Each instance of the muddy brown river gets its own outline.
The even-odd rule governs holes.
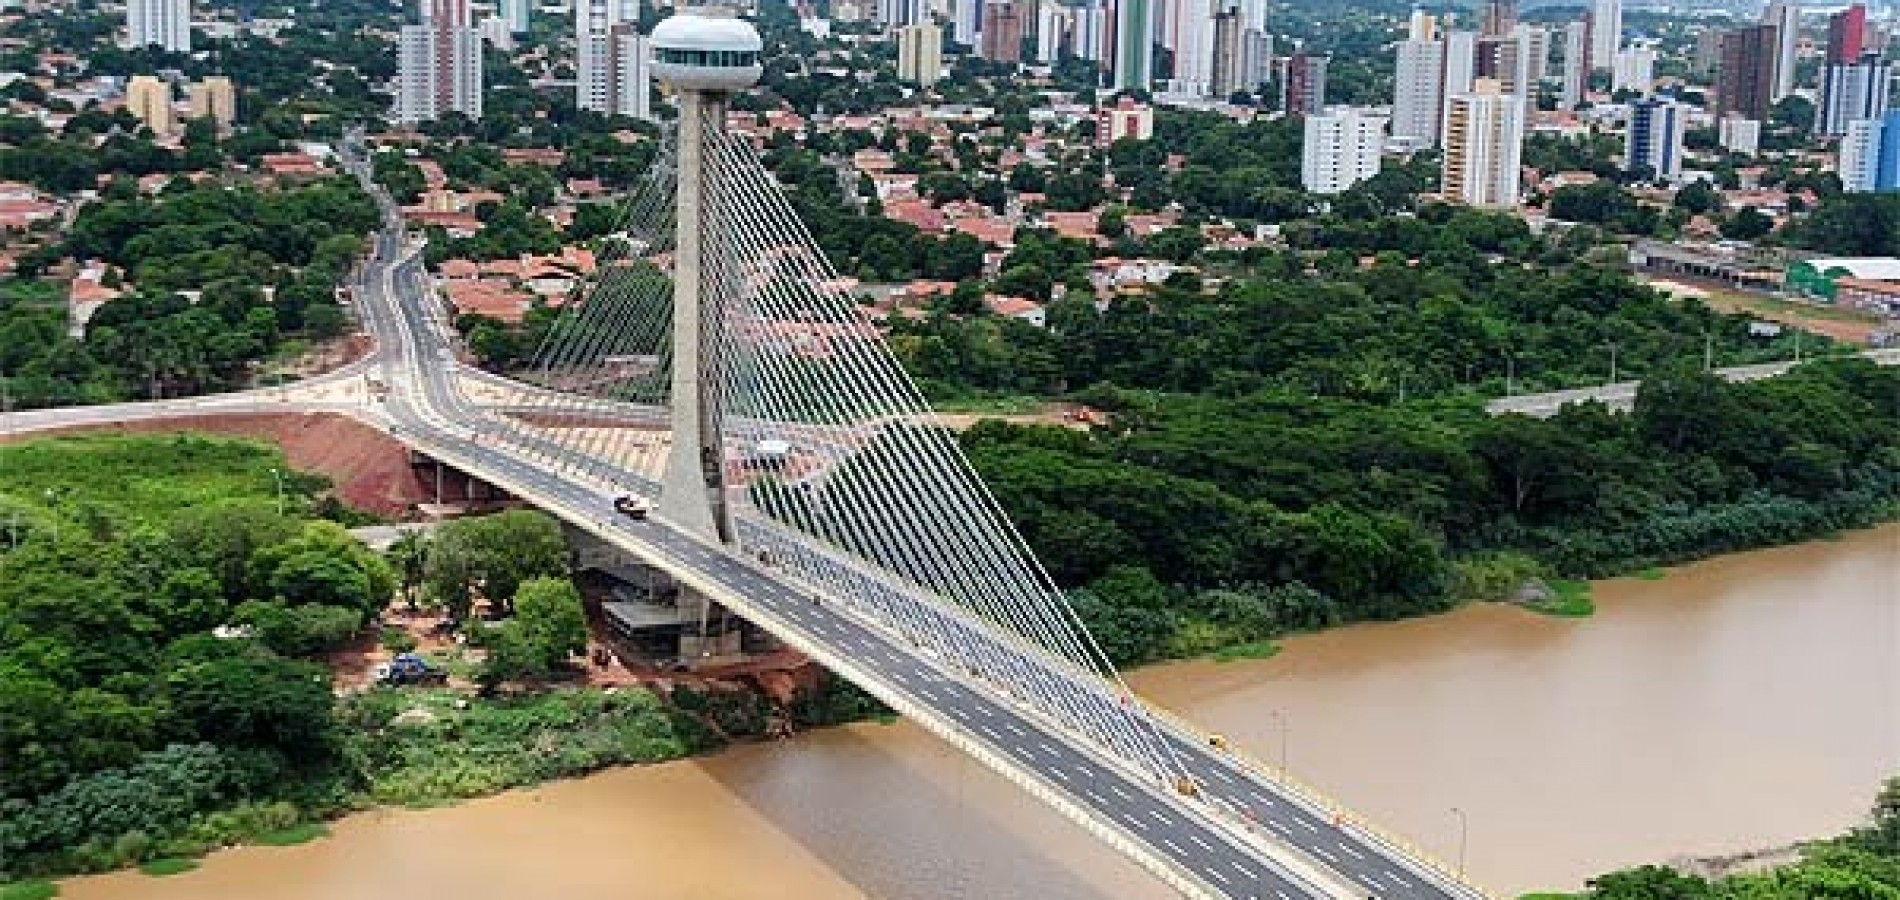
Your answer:
[[[1601,582],[1595,618],[1573,622],[1484,605],[1425,620],[1350,628],[1293,640],[1271,661],[1167,664],[1132,679],[1142,692],[1277,764],[1283,751],[1292,771],[1451,861],[1458,856],[1461,809],[1469,823],[1466,857],[1472,875],[1500,892],[1575,887],[1590,873],[1676,855],[1734,852],[1835,832],[1859,821],[1882,777],[1900,771],[1900,524],[1831,541],[1750,553],[1671,570],[1665,579]],[[196,872],[158,879],[131,872],[69,881],[62,896],[84,900],[287,898],[291,900],[513,900],[526,897],[667,900],[902,898],[933,900],[1166,898],[1169,892],[1056,816],[913,726],[845,727],[693,761],[621,770],[438,810],[372,812],[336,824],[333,837],[297,848],[245,848],[214,855]]]

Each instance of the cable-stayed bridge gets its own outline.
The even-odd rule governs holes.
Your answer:
[[[748,140],[725,131],[725,96],[758,78],[759,35],[738,19],[684,9],[654,31],[655,73],[678,89],[682,111],[669,150],[633,194],[586,290],[569,299],[529,369],[511,381],[454,364],[451,330],[395,205],[378,189],[387,222],[357,285],[358,311],[377,348],[373,358],[317,388],[373,378],[386,387],[353,407],[308,387],[301,394],[258,392],[220,401],[222,410],[341,408],[382,426],[418,452],[502,488],[622,553],[669,575],[701,613],[691,648],[704,655],[725,652],[734,641],[706,610],[729,610],[852,681],[1114,846],[1186,896],[1201,898],[1480,898],[1485,894],[1433,859],[1305,787],[1146,705],[1128,689],[981,481],[814,242]],[[359,146],[348,146],[349,167],[369,183]]]

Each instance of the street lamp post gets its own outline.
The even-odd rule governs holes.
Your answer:
[[[1507,355],[1506,359],[1507,363],[1507,396],[1515,396],[1515,359],[1514,355]]]
[[[285,494],[283,474],[279,468],[273,467],[269,471],[273,476],[276,489],[277,511],[280,516],[285,515]]]
[[[1610,359],[1609,378],[1608,384],[1616,384],[1618,377],[1618,361],[1619,345],[1615,342],[1611,342],[1607,344]]]
[[[1453,807],[1449,810],[1458,817],[1460,828],[1457,861],[1457,872],[1460,879],[1464,876],[1466,868],[1466,854],[1468,843],[1468,818],[1465,812],[1459,807]]]
[[[1272,710],[1269,715],[1279,724],[1279,767],[1283,777],[1288,774],[1288,749],[1290,725],[1286,717],[1279,710]]]
[[[58,492],[56,488],[48,487],[44,493],[48,503],[52,508],[51,523],[53,542],[56,547],[60,543],[59,528]]]

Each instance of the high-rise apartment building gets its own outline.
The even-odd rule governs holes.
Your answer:
[[[980,37],[979,54],[984,59],[1001,62],[1020,62],[1024,32],[1022,13],[1016,0],[989,0],[984,5]]]
[[[616,0],[576,0],[574,7],[577,51],[576,96],[578,108],[607,115],[618,115],[650,120],[652,87],[651,54],[648,42],[637,30],[637,5]]]
[[[1517,28],[1518,5],[1517,0],[1486,0],[1481,12],[1480,27],[1481,34],[1488,37],[1501,37],[1511,35]]]
[[[1867,52],[1852,64],[1828,64],[1823,72],[1822,101],[1815,123],[1818,133],[1829,136],[1843,135],[1850,122],[1881,117],[1889,109],[1891,84],[1900,70],[1884,61],[1879,53]]]
[[[172,134],[176,128],[171,85],[163,80],[149,75],[138,75],[129,79],[126,86],[125,99],[125,108],[156,136],[163,137]]]
[[[926,22],[930,20],[928,4],[923,0],[877,0],[876,10],[879,22],[887,28],[893,29]]]
[[[1877,47],[1870,47],[1867,41],[1867,8],[1859,3],[1855,3],[1844,10],[1831,16],[1829,22],[1826,63],[1830,65],[1841,65],[1855,63],[1867,51],[1881,49]]]
[[[1521,158],[1525,124],[1523,99],[1499,92],[1496,81],[1482,78],[1470,91],[1451,98],[1443,161],[1443,193],[1449,199],[1476,207],[1495,208],[1513,207],[1519,202],[1521,189]]]
[[[1113,84],[1116,88],[1148,90],[1152,86],[1154,74],[1155,13],[1150,0],[1116,0],[1115,9]]]
[[[1652,178],[1674,181],[1681,177],[1688,112],[1686,107],[1672,100],[1660,99],[1644,99],[1632,103],[1626,140],[1624,167],[1630,171],[1647,170]]]
[[[1592,0],[1589,11],[1589,20],[1591,24],[1590,41],[1590,58],[1594,69],[1607,68],[1611,65],[1616,53],[1621,47],[1622,23],[1622,0]]]
[[[127,28],[127,46],[137,50],[153,45],[172,52],[191,52],[190,19],[190,0],[126,0]]]
[[[1839,147],[1837,170],[1845,191],[1855,193],[1877,192],[1884,193],[1900,191],[1900,111],[1888,111],[1881,118],[1862,120],[1851,123]]]
[[[982,24],[984,0],[952,0],[952,37],[958,43],[972,48],[976,47]]]
[[[1582,19],[1569,23],[1565,29],[1565,52],[1560,99],[1561,109],[1573,110],[1583,102],[1588,92],[1591,74],[1594,69],[1591,56],[1593,27],[1590,19],[1587,15]]]
[[[479,119],[483,111],[482,38],[470,18],[467,0],[418,0],[419,22],[403,26],[398,46],[398,68],[395,119],[404,124],[433,120],[452,111]]]
[[[1071,53],[1078,58],[1098,63],[1113,60],[1113,48],[1107,45],[1112,31],[1111,9],[1105,0],[1085,0],[1082,4],[1072,8],[1073,21]]]
[[[1268,30],[1269,16],[1269,0],[1238,0],[1237,8],[1241,16],[1241,69],[1243,73],[1243,81],[1252,86],[1262,85],[1270,78],[1274,54],[1272,37]]]
[[[917,24],[898,29],[896,35],[898,46],[898,66],[897,73],[899,80],[927,86],[936,83],[942,76],[942,49],[943,33],[941,28],[934,24]]]
[[[1444,99],[1441,110],[1440,136],[1444,134],[1450,110],[1450,97],[1469,92],[1477,79],[1478,36],[1476,32],[1466,31],[1448,31],[1443,34],[1444,53],[1440,91]]]
[[[236,120],[236,104],[235,87],[229,76],[215,75],[206,77],[202,80],[191,85],[188,93],[190,117],[194,119],[212,119],[221,130],[230,128]]]
[[[1549,56],[1548,32],[1537,26],[1519,24],[1508,36],[1480,36],[1477,49],[1476,76],[1497,79],[1505,92],[1530,97],[1547,69]]]
[[[1653,46],[1643,43],[1638,43],[1617,52],[1612,69],[1612,90],[1617,91],[1631,91],[1646,95],[1653,91],[1655,78],[1655,68],[1659,53]]]
[[[524,35],[530,32],[533,0],[497,0],[498,13],[505,23],[509,32],[514,35]]]
[[[1037,12],[1034,38],[1036,62],[1046,65],[1055,63],[1071,14],[1068,8],[1051,0],[1040,0],[1036,5]]]
[[[1163,14],[1161,26],[1161,44],[1173,53],[1173,63],[1168,92],[1183,97],[1203,97],[1211,94],[1214,47],[1214,19],[1213,0],[1162,0]]]
[[[1717,113],[1738,113],[1745,118],[1766,121],[1774,101],[1775,57],[1779,50],[1779,30],[1771,25],[1755,25],[1729,31],[1722,38],[1716,90]]]
[[[1281,89],[1281,108],[1289,115],[1313,115],[1326,107],[1325,99],[1329,58],[1297,52],[1279,61],[1277,82]]]
[[[1239,10],[1231,7],[1216,14],[1213,21],[1213,47],[1210,90],[1214,97],[1224,99],[1239,91],[1251,88],[1243,68],[1243,24]]]
[[[1304,123],[1304,140],[1302,154],[1302,184],[1308,191],[1318,194],[1338,194],[1377,174],[1380,168],[1387,119],[1349,107],[1333,107],[1307,116]]]
[[[1431,16],[1420,11],[1414,11],[1406,40],[1398,43],[1392,120],[1390,124],[1392,136],[1423,146],[1436,146],[1439,140],[1443,105],[1443,76],[1445,65],[1445,43],[1436,40],[1435,23]]]
[[[1775,28],[1775,44],[1770,53],[1773,67],[1771,103],[1793,94],[1796,71],[1800,8],[1798,0],[1771,0],[1764,10],[1762,24]]]

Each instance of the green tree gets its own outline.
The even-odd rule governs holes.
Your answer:
[[[515,621],[528,645],[541,656],[547,669],[558,668],[571,656],[585,650],[588,637],[586,618],[580,595],[571,582],[563,578],[539,577],[523,582],[515,596]]]

